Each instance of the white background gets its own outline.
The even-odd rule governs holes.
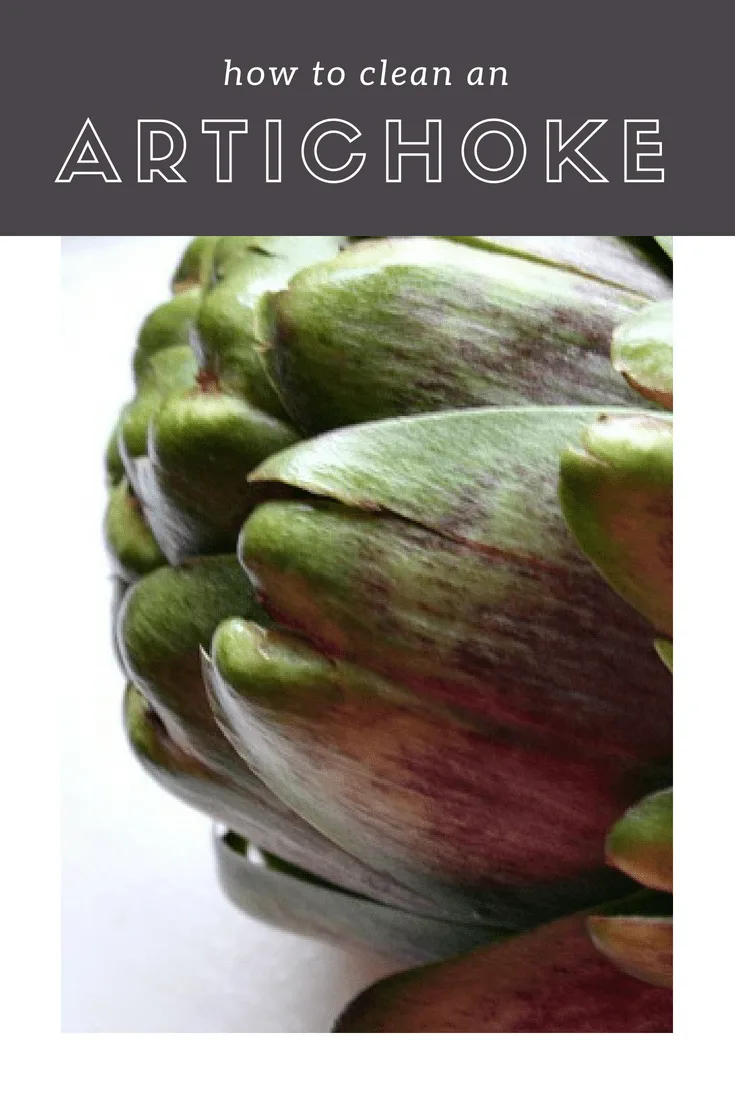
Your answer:
[[[74,483],[62,488],[60,472],[49,472],[51,484],[69,495],[68,531],[60,536],[78,541],[75,616],[84,621],[83,684],[62,729],[62,1030],[96,1032],[323,1032],[352,995],[392,967],[387,962],[354,955],[275,930],[242,915],[221,894],[215,880],[209,821],[157,787],[128,753],[120,718],[123,681],[111,651],[109,566],[102,542],[101,525],[105,502],[103,451],[121,404],[132,396],[131,352],[143,315],[169,296],[168,282],[188,237],[84,237],[62,239],[62,325],[72,409],[65,411],[80,466]]]

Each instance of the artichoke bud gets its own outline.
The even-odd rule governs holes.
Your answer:
[[[613,334],[611,353],[613,365],[640,394],[669,410],[673,410],[673,317],[671,300],[651,305],[618,327]]]
[[[309,434],[345,424],[435,410],[478,406],[642,404],[608,366],[613,328],[651,300],[635,288],[621,287],[544,262],[445,240],[421,238],[363,242],[342,251],[336,258],[299,271],[284,290],[266,295],[259,314],[271,380],[295,423]]]
[[[673,421],[667,415],[604,416],[585,430],[581,448],[566,449],[561,458],[560,499],[566,521],[583,549],[611,585],[665,636],[672,635],[672,545]]]
[[[171,281],[171,290],[174,295],[180,295],[190,289],[201,286],[206,286],[209,281],[214,247],[219,240],[217,236],[201,236],[195,238],[190,242],[181,258]]]
[[[475,951],[381,984],[353,1006],[337,1028],[378,1031],[661,1031],[671,1015],[671,790],[645,794],[669,782],[670,690],[672,420],[650,406],[672,403],[670,302],[670,239],[499,237],[369,239],[282,237],[196,237],[172,277],[173,298],[145,318],[134,357],[137,394],[122,412],[106,456],[110,492],[104,531],[116,570],[116,648],[128,680],[124,719],[135,754],[159,784],[230,828],[215,839],[219,877],[227,895],[250,914],[300,932],[395,954],[410,964]],[[627,900],[631,877],[646,890]]]

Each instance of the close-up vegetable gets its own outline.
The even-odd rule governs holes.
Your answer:
[[[250,916],[290,931],[379,953],[395,962],[394,973],[351,1002],[333,1028],[338,1032],[667,1032],[671,1030],[672,858],[672,250],[670,237],[195,237],[172,276],[172,297],[144,318],[132,357],[134,392],[109,437],[105,534],[114,572],[114,647],[127,679],[123,718],[133,754],[159,785],[215,821],[215,857],[224,894]]]

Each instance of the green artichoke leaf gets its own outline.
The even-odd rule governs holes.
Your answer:
[[[264,281],[262,290],[269,284],[271,289],[284,285],[284,278],[303,267],[334,257],[347,243],[347,237],[331,236],[226,236],[218,239],[212,256],[212,286],[227,281],[235,276],[239,279],[244,268],[254,282]]]
[[[234,612],[257,620],[264,616],[234,555],[222,555],[190,560],[178,568],[164,566],[147,575],[130,588],[119,610],[117,630],[119,645],[129,678],[153,705],[171,734],[182,747],[213,768],[244,772],[246,768],[216,724],[209,708],[200,670],[199,647],[208,647],[216,625]]]
[[[127,479],[123,478],[110,492],[104,523],[106,543],[114,564],[116,574],[127,581],[135,581],[139,577],[165,564],[166,560],[147,523],[137,499],[130,489]]]
[[[382,980],[357,997],[336,1022],[333,1032],[522,1033],[615,1033],[672,1032],[672,992],[626,975],[595,949],[588,936],[584,915],[574,915],[517,937],[473,951],[443,963],[428,965]]]
[[[627,412],[610,408],[540,407],[444,411],[439,413],[397,418],[341,429],[299,443],[265,460],[249,477],[252,482],[279,483],[368,512],[391,514],[483,551],[546,557],[556,562],[582,561],[568,534],[556,500],[556,471],[560,454],[603,415]]]
[[[294,443],[297,437],[292,428],[239,397],[200,386],[197,390],[175,393],[161,403],[150,423],[147,451],[150,461],[138,468],[138,488],[144,502],[148,520],[170,563],[179,563],[194,555],[228,551],[235,547],[241,526],[253,507],[264,496],[261,488],[248,482],[247,474],[267,456]]]
[[[584,236],[479,236],[449,238],[472,246],[505,253],[597,280],[655,299],[670,295],[671,283],[642,248],[620,237]]]
[[[657,653],[668,669],[673,673],[673,663],[674,659],[673,652],[673,641],[661,638],[655,640],[654,645]]]
[[[636,757],[668,742],[669,681],[651,649],[645,625],[601,580],[569,534],[556,497],[559,454],[599,417],[600,410],[551,408],[459,411],[356,426],[303,443],[269,458],[251,477],[255,481],[290,486],[312,495],[304,500],[271,501],[256,508],[242,531],[240,553],[261,600],[278,623],[307,636],[319,650],[397,680],[418,695],[483,719],[515,725],[556,746],[588,746],[592,730],[599,746],[617,745]]]
[[[113,650],[120,669],[126,677],[127,676],[124,662],[120,649],[117,634],[117,621],[122,603],[129,588],[129,583],[118,575],[113,575],[111,580],[112,586],[111,602],[110,603],[111,610],[112,640]]]
[[[295,423],[308,434],[352,423],[450,408],[521,405],[638,405],[642,402],[609,367],[609,349],[613,328],[647,302],[645,296],[542,263],[440,239],[414,238],[364,242],[344,250],[335,259],[300,270],[285,290],[263,295],[257,316],[271,380]]]
[[[619,326],[613,334],[611,353],[613,365],[639,393],[669,410],[673,409],[673,303],[669,300],[653,304]]]
[[[191,340],[195,322],[201,303],[201,292],[197,287],[168,300],[152,311],[144,321],[139,332],[137,344],[133,359],[134,373],[137,387],[141,387],[162,374],[161,369],[161,361],[153,362],[153,356],[173,347],[188,347]]]
[[[629,809],[608,834],[606,845],[606,857],[608,862],[648,888],[671,892],[673,888],[673,790],[669,788],[650,795]]]
[[[212,640],[212,661],[203,668],[215,714],[242,757],[280,799],[347,852],[432,900],[441,911],[472,921],[484,916],[496,926],[514,930],[620,893],[623,879],[601,868],[601,838],[620,810],[620,769],[615,761],[590,760],[501,725],[473,726],[446,709],[432,706],[396,683],[360,667],[320,654],[299,638],[238,618],[221,623]]]
[[[263,293],[284,288],[292,275],[302,267],[334,258],[344,242],[345,238],[300,236],[296,237],[224,237],[219,240],[213,254],[213,285],[204,297],[198,314],[196,332],[204,371],[216,379],[221,389],[244,398],[271,415],[285,419],[285,411],[265,369],[264,350],[256,321],[256,307]]]
[[[117,428],[117,449],[125,472],[131,483],[135,486],[134,475],[131,467],[136,459],[146,455],[149,423],[152,417],[164,400],[162,392],[151,386],[144,388],[129,402],[121,410]]]
[[[655,239],[663,250],[666,252],[669,257],[673,259],[673,252],[674,248],[673,243],[673,236],[656,236]]]
[[[108,488],[111,488],[118,484],[125,475],[125,467],[120,452],[118,444],[118,426],[117,422],[109,438],[105,454],[105,466]]]
[[[267,847],[285,861],[292,862],[313,875],[328,879],[338,887],[369,896],[376,901],[417,913],[430,912],[430,904],[395,882],[359,862],[341,850],[283,805],[261,781],[242,764],[237,768],[222,769],[210,758],[209,764],[180,744],[143,694],[134,685],[127,685],[124,704],[125,726],[135,755],[148,774],[167,791],[195,809],[244,833],[258,845]]]
[[[178,744],[170,735],[163,721],[145,695],[133,683],[127,682],[123,698],[123,721],[130,744],[137,757],[143,760],[154,775],[160,770],[166,778],[184,775],[189,781],[217,779],[218,773],[200,758]]]
[[[230,550],[234,546],[240,526],[261,494],[245,480],[248,472],[266,456],[294,442],[298,438],[263,367],[263,348],[254,325],[254,308],[265,291],[283,287],[299,266],[335,256],[346,239],[340,237],[221,237],[212,249],[210,286],[196,314],[196,332],[189,346],[169,347],[149,357],[149,370],[136,398],[124,412],[121,424],[120,452],[150,524],[169,561],[176,564],[193,555]],[[154,321],[163,311],[163,319],[152,332],[162,339],[176,340],[183,334],[167,322],[173,309],[182,309],[179,301],[154,313]]]
[[[580,545],[610,584],[665,636],[672,636],[672,544],[673,420],[663,415],[603,416],[583,432],[582,447],[564,450],[560,467],[560,499],[565,518]]]
[[[122,410],[118,424],[118,449],[127,473],[131,478],[130,461],[147,453],[149,422],[167,396],[180,390],[191,388],[196,380],[198,365],[194,352],[188,345],[176,345],[159,350],[150,357],[147,375],[141,383],[135,396]]]
[[[217,236],[200,236],[194,238],[186,248],[177,266],[171,282],[172,293],[177,296],[192,288],[206,285],[208,281],[211,267],[212,257],[216,243],[221,239]]]
[[[436,961],[496,940],[502,933],[488,925],[475,925],[446,921],[430,916],[410,913],[346,891],[326,881],[304,874],[303,870],[258,850],[229,831],[215,834],[215,849],[220,883],[227,897],[238,907],[252,917],[298,934],[317,938],[352,950],[359,948],[381,953],[405,964]]]

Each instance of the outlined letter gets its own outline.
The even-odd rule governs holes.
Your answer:
[[[402,121],[398,119],[386,119],[386,183],[400,183],[402,179],[402,157],[424,157],[426,162],[426,183],[440,183],[442,176],[442,124],[440,119],[426,119],[424,140],[410,141],[402,139]]]
[[[266,183],[282,183],[282,121],[278,119],[267,119],[266,124]]]
[[[663,151],[662,141],[645,140],[641,135],[651,135],[658,136],[660,132],[660,124],[658,119],[625,119],[624,124],[624,182],[641,182],[664,183],[665,171],[663,166],[647,167],[642,164],[644,158],[661,158]]]
[[[588,119],[564,142],[562,138],[562,119],[548,119],[547,124],[547,146],[546,155],[547,171],[546,178],[549,183],[561,183],[564,163],[569,163],[588,183],[608,183],[607,178],[579,151],[605,124],[607,119]]]
[[[337,135],[351,143],[361,137],[361,131],[350,121],[339,119],[325,119],[314,124],[306,133],[302,141],[301,152],[302,161],[308,172],[316,179],[326,183],[343,183],[353,178],[361,169],[366,159],[366,153],[351,153],[341,166],[333,167],[325,165],[319,156],[319,145],[324,138],[330,135]]]
[[[138,119],[138,182],[143,183],[153,182],[154,173],[159,174],[166,183],[186,183],[185,178],[177,171],[177,167],[185,155],[187,143],[185,134],[178,125],[168,120],[158,119]],[[156,136],[168,143],[168,147],[164,153],[155,155],[154,148]]]
[[[216,137],[216,183],[232,183],[232,169],[233,137],[235,133],[248,133],[248,121],[244,119],[204,119],[202,123],[202,133],[208,134],[213,133]],[[227,141],[223,152],[223,137],[227,137]]]
[[[503,119],[491,118],[476,123],[466,134],[462,143],[462,160],[469,173],[483,183],[503,183],[516,176],[526,162],[527,148],[523,134],[515,125]],[[480,157],[480,142],[489,135],[498,135],[506,140],[509,148],[508,156],[504,162],[495,166],[489,166]]]
[[[56,183],[69,183],[75,175],[101,175],[106,183],[120,183],[121,179],[95,128],[88,117],[82,127],[55,180]]]

